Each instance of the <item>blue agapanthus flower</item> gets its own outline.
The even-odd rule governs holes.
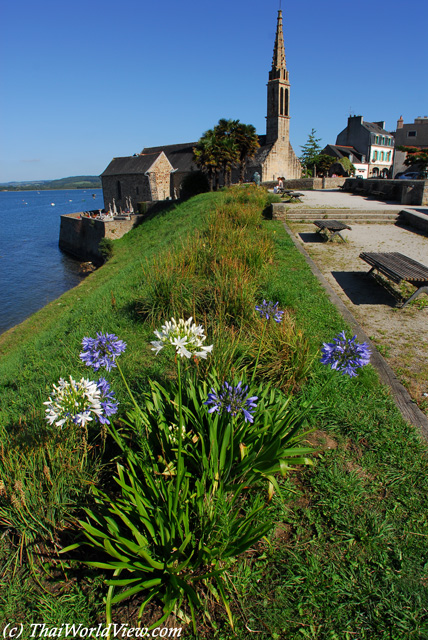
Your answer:
[[[82,341],[82,345],[84,350],[80,355],[81,360],[88,366],[91,366],[96,372],[103,366],[108,371],[117,366],[115,362],[116,357],[125,351],[126,347],[126,343],[113,334],[103,334],[99,331],[96,338],[85,337]]]
[[[109,418],[117,412],[118,406],[118,402],[116,402],[114,391],[112,391],[108,382],[105,378],[100,378],[97,383],[97,388],[100,393],[100,404],[102,409],[102,413],[98,417],[99,422],[102,424],[110,424]]]
[[[342,375],[348,375],[353,378],[357,375],[356,370],[368,364],[370,360],[370,353],[369,345],[365,342],[361,344],[356,342],[356,335],[347,340],[344,330],[334,339],[333,343],[323,343],[321,363],[332,366],[331,368],[342,372]]]
[[[235,417],[242,412],[245,422],[253,423],[253,417],[251,412],[256,408],[258,397],[255,396],[251,397],[247,396],[248,385],[242,387],[241,380],[235,387],[227,382],[224,382],[219,393],[212,388],[205,405],[212,405],[208,412],[212,414],[215,410],[219,413],[226,411]]]
[[[263,300],[263,303],[260,305],[256,305],[255,309],[260,313],[260,317],[264,318],[268,320],[272,318],[275,322],[280,323],[284,314],[284,311],[278,309],[279,302],[274,303],[270,301]]]

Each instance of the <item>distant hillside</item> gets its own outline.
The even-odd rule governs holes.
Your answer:
[[[14,191],[29,190],[59,190],[64,189],[101,188],[101,179],[97,176],[76,176],[53,180],[0,183],[0,190]]]

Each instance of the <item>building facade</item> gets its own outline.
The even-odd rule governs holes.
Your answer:
[[[405,124],[402,115],[397,122],[397,129],[395,133],[395,147],[402,146],[414,147],[428,149],[428,116],[415,118],[414,122],[410,124]],[[396,150],[394,161],[393,173],[394,177],[403,173],[410,172],[416,169],[404,164],[407,154],[406,152]]]
[[[401,115],[397,122],[397,129],[395,133],[395,142],[396,146],[407,146],[424,148],[428,148],[428,116],[415,118],[414,123],[410,124],[405,124],[402,116]]]
[[[394,135],[385,130],[385,121],[373,122],[365,122],[362,116],[349,116],[346,129],[339,133],[336,139],[336,145],[353,147],[361,157],[361,163],[367,164],[367,177],[372,178],[380,177],[385,178],[392,177],[392,170],[394,154]]]
[[[355,177],[368,178],[368,165],[365,161],[365,156],[359,153],[354,147],[333,145],[327,145],[322,151],[321,153],[335,158],[339,161],[344,158],[346,158],[352,163],[355,168]],[[335,174],[341,176],[348,176],[348,175],[339,162],[332,165],[329,172],[330,176]]]
[[[154,152],[127,157],[114,158],[101,175],[105,211],[111,210],[115,207],[118,212],[127,210],[131,201],[133,208],[139,202],[164,200],[170,197],[171,187],[171,174],[173,167],[163,151]]]

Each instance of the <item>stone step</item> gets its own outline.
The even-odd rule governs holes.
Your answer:
[[[302,212],[294,211],[281,215],[280,219],[289,220],[297,220],[312,221],[318,219],[334,219],[344,221],[364,222],[366,221],[384,223],[396,222],[396,221],[400,213],[370,212],[360,212],[334,213],[330,210],[328,213],[324,211]]]
[[[350,226],[358,224],[387,224],[391,225],[396,223],[396,219],[361,218],[357,220],[350,218],[347,219],[339,220]],[[284,221],[286,222],[292,223],[309,224],[314,220],[294,218],[296,219],[288,219]]]
[[[274,219],[291,220],[308,220],[312,221],[316,219],[332,219],[353,221],[390,222],[395,222],[400,214],[400,210],[388,209],[353,209],[312,208],[314,209],[293,207],[278,203],[272,206],[272,215]]]

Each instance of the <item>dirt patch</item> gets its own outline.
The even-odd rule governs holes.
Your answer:
[[[342,232],[347,242],[310,242],[311,234],[314,230],[313,224],[291,222],[290,227],[330,284],[384,357],[424,413],[428,414],[428,295],[422,295],[403,309],[397,308],[397,303],[408,297],[415,290],[411,285],[399,286],[379,276],[368,275],[369,265],[359,258],[360,252],[401,252],[428,267],[428,237],[394,224],[351,224],[353,230]]]
[[[338,444],[336,441],[325,432],[320,430],[317,430],[306,437],[304,442],[310,446],[315,448],[319,451],[331,450],[337,448]]]

